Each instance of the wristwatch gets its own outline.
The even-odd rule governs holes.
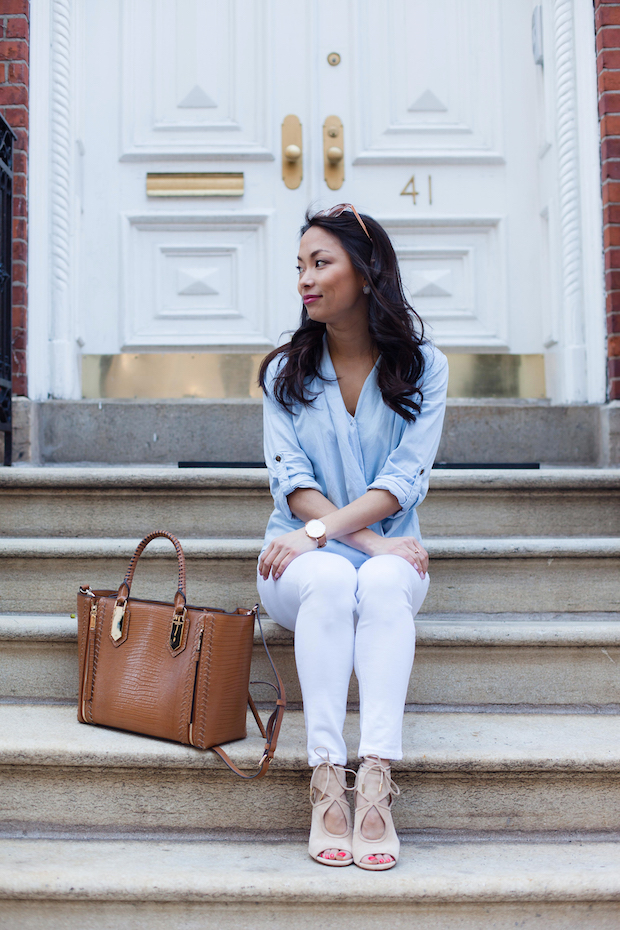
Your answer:
[[[327,544],[325,524],[320,520],[316,519],[312,519],[305,524],[305,530],[308,537],[316,541],[317,548],[322,548]]]

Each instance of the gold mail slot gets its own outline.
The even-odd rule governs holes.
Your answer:
[[[223,197],[242,196],[244,192],[244,173],[214,173],[210,172],[198,173],[183,173],[147,173],[146,188],[148,197],[207,197],[218,196]]]

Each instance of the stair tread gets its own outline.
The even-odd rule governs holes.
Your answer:
[[[620,558],[620,536],[602,537],[519,537],[465,537],[425,537],[424,544],[432,558],[503,558]],[[1,537],[0,542],[0,558],[130,558],[139,542],[139,538],[83,537]],[[184,551],[188,558],[233,559],[256,559],[264,541],[259,538],[213,538],[182,539]],[[145,551],[142,558],[164,558],[175,560],[177,555],[166,540],[155,540]]]
[[[404,714],[404,759],[394,763],[394,771],[477,772],[620,772],[620,715],[461,713],[414,713]],[[4,704],[0,721],[0,763],[5,765],[100,766],[128,768],[161,768],[220,769],[224,766],[213,753],[196,751],[192,748],[110,729],[81,725],[77,722],[75,705],[23,704]],[[305,735],[302,711],[286,711],[273,770],[306,770]],[[263,749],[263,741],[256,732],[256,724],[248,717],[248,739],[229,744],[226,751],[238,765],[249,770],[255,767]],[[359,729],[359,714],[350,711],[344,728],[350,761],[355,761]]]
[[[441,614],[420,614],[416,620],[416,642],[418,646],[506,646],[529,645],[559,647],[564,646],[595,646],[620,645],[620,612],[591,612],[593,613],[489,614],[480,613],[468,614],[447,613]],[[0,642],[38,642],[42,643],[77,642],[77,620],[65,614],[28,614],[0,614]],[[292,645],[294,634],[264,616],[262,622],[266,640],[269,644]],[[258,626],[255,631],[255,642],[261,642]]]
[[[137,840],[5,840],[0,840],[0,898],[104,900],[241,902],[286,903],[402,902],[545,901],[615,900],[620,894],[620,843],[590,841],[519,843],[509,842],[404,844],[398,867],[375,878],[357,868],[328,869],[310,860],[305,844],[286,842],[175,841]]]
[[[240,488],[269,489],[267,468],[209,468],[179,469],[173,466],[149,466],[53,465],[37,466],[21,465],[8,470],[0,470],[0,489],[18,488],[91,488],[95,490],[122,488],[191,487],[197,489]],[[620,468],[570,467],[544,467],[540,469],[450,469],[434,470],[431,475],[431,489],[487,489],[500,490],[523,489],[565,490],[572,489],[611,489],[620,487]]]

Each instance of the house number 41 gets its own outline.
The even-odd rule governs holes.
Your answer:
[[[401,192],[401,196],[411,196],[413,201],[413,205],[417,205],[417,197],[420,196],[420,192],[416,188],[414,175],[412,175]],[[432,179],[430,174],[428,177],[428,200],[429,204],[432,204]]]

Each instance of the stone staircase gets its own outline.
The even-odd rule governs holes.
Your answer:
[[[264,470],[179,470],[168,468],[23,467],[0,471],[0,928],[211,928],[322,927],[333,918],[341,928],[509,928],[617,928],[620,918],[620,471],[546,468],[540,471],[436,471],[419,517],[432,559],[432,589],[417,622],[418,647],[405,718],[405,758],[394,767],[402,793],[394,814],[404,842],[399,867],[383,875],[319,867],[308,858],[305,847],[309,818],[303,722],[290,634],[267,620],[265,630],[286,684],[290,704],[274,764],[265,780],[247,786],[233,777],[212,754],[112,730],[81,726],[76,721],[77,663],[75,597],[79,583],[116,588],[139,537],[160,526],[180,536],[188,559],[189,601],[230,607],[255,602],[255,562],[271,502]],[[173,548],[156,544],[139,563],[133,594],[171,598],[175,581]],[[230,745],[230,755],[240,766],[253,767],[263,744],[251,722],[248,740]],[[352,680],[347,738],[354,763],[357,689]],[[252,677],[269,674],[257,642]]]

